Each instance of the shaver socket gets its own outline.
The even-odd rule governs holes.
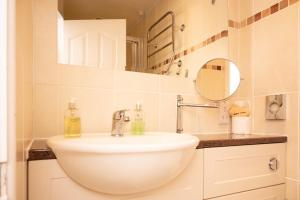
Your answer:
[[[277,95],[272,95],[266,96],[266,105],[265,118],[268,120],[282,120],[286,119],[286,95],[284,94],[281,94]]]

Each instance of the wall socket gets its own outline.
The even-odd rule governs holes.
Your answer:
[[[219,105],[219,124],[221,125],[225,125],[229,124],[230,118],[228,110],[228,107],[226,103],[224,102],[220,102]]]

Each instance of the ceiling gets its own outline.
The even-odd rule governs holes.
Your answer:
[[[156,5],[159,0],[59,0],[63,6],[62,10],[63,14],[65,20],[92,19],[100,18],[101,19],[127,19],[127,29],[130,30],[141,20],[145,12],[146,11],[152,8]]]

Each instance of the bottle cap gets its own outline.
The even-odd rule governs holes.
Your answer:
[[[76,99],[75,98],[71,98],[68,104],[69,109],[76,109]]]
[[[138,101],[137,100],[136,106],[136,110],[142,110],[142,106],[140,102]]]

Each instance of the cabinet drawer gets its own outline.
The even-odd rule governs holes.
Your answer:
[[[285,196],[285,185],[283,184],[281,185],[275,186],[259,189],[254,190],[231,195],[223,196],[224,197],[213,198],[212,200],[256,200],[284,200]]]
[[[225,147],[219,148],[209,148],[204,150],[204,198],[206,199],[250,190],[270,186],[284,183],[285,179],[285,146],[284,142],[279,144],[252,145],[246,146]],[[271,167],[269,165],[271,160],[273,161]],[[277,160],[277,166],[275,165]]]

